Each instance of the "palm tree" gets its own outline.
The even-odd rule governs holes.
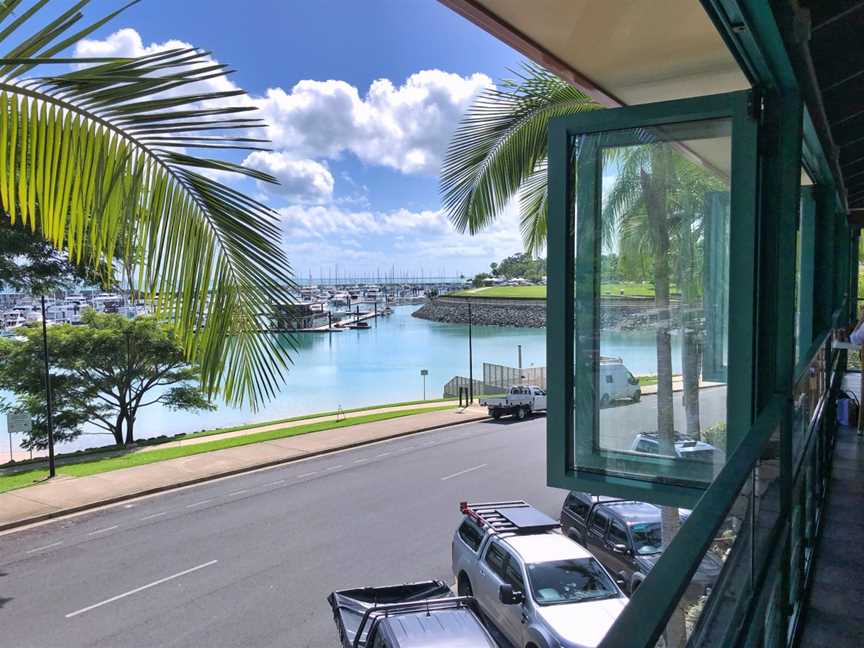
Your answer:
[[[29,228],[77,263],[110,270],[99,277],[107,285],[115,272],[134,280],[133,288],[152,302],[158,314],[173,323],[189,359],[202,367],[202,385],[210,395],[221,390],[227,401],[257,406],[275,394],[290,362],[291,339],[258,334],[273,303],[291,302],[292,272],[280,244],[281,233],[274,211],[213,177],[217,172],[275,183],[273,177],[232,162],[192,154],[189,150],[256,150],[264,141],[248,133],[262,127],[261,120],[245,116],[252,106],[232,104],[231,99],[244,94],[242,90],[206,91],[196,84],[231,72],[225,65],[214,62],[209,53],[196,48],[173,49],[137,58],[69,59],[63,53],[130,5],[90,24],[83,24],[82,9],[90,0],[81,0],[55,17],[45,15],[49,0],[4,0],[0,8],[0,72],[0,199],[13,227]],[[78,66],[71,71],[56,71],[71,64]]]

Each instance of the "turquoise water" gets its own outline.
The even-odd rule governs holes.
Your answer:
[[[278,398],[257,412],[229,407],[220,402],[217,411],[198,413],[174,412],[155,406],[141,409],[136,425],[138,437],[166,435],[275,419],[316,412],[391,402],[423,399],[423,382],[419,370],[427,368],[426,398],[440,398],[445,383],[456,375],[468,376],[468,327],[464,325],[442,324],[410,317],[417,306],[396,307],[393,315],[372,321],[369,330],[349,330],[333,334],[309,333],[297,335],[298,350],[286,384]],[[546,366],[545,329],[524,329],[508,327],[473,326],[474,376],[482,377],[482,362],[517,366],[517,345],[522,345],[523,366]],[[654,373],[656,365],[653,332],[605,333],[601,342],[604,354],[621,356],[629,369],[635,373]],[[110,436],[85,434],[73,442],[62,446],[63,451],[108,444],[112,441]],[[677,340],[673,338],[673,357],[676,372],[681,362]]]

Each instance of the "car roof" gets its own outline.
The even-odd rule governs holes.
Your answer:
[[[559,533],[554,532],[529,535],[520,535],[506,536],[501,539],[520,556],[525,563],[540,563],[571,559],[591,558],[592,554],[576,542]]]
[[[466,608],[458,609],[438,610],[431,613],[421,612],[405,615],[395,615],[382,620],[382,624],[386,624],[392,637],[399,648],[493,648],[495,645],[475,615]]]
[[[659,522],[661,514],[660,509],[656,506],[647,502],[631,501],[619,501],[603,503],[602,507],[613,511],[628,524],[650,522]]]
[[[590,502],[599,503],[617,501],[621,501],[620,498],[611,496],[601,495],[597,495],[595,496],[590,493],[583,491],[571,491],[570,494],[578,497],[583,500]]]

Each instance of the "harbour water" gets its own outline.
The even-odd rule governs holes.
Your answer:
[[[174,412],[155,405],[141,409],[135,431],[139,437],[167,435],[276,419],[323,411],[423,399],[423,381],[419,370],[427,368],[426,398],[440,398],[445,383],[456,375],[468,376],[468,326],[437,323],[410,317],[417,306],[398,306],[392,315],[371,321],[368,330],[348,330],[336,333],[305,333],[296,335],[298,349],[286,385],[276,399],[257,412],[244,408],[233,408],[217,401],[218,410],[198,413]],[[522,360],[525,367],[546,365],[545,329],[484,326],[473,326],[474,377],[481,377],[483,362],[516,366],[519,344],[522,348]],[[603,334],[602,346],[605,354],[620,356],[631,371],[638,374],[656,372],[654,337],[651,331]],[[84,434],[73,442],[60,446],[60,452],[110,444],[111,436]],[[680,354],[677,337],[673,337],[673,369],[679,372]],[[1,417],[2,443],[6,448],[5,417]]]

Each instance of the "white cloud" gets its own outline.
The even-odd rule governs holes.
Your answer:
[[[274,176],[281,183],[277,186],[266,183],[259,183],[259,187],[273,193],[282,195],[292,200],[304,202],[329,202],[332,197],[334,186],[334,179],[328,168],[323,164],[310,159],[294,159],[283,152],[256,151],[247,156],[243,163],[244,166],[266,172]]]
[[[390,168],[403,173],[436,175],[452,133],[476,94],[493,82],[481,73],[465,76],[437,70],[424,70],[411,75],[402,84],[379,78],[364,91],[342,80],[301,80],[288,90],[278,87],[268,89],[264,96],[238,96],[216,102],[220,104],[259,106],[261,118],[270,125],[266,135],[278,151],[250,153],[243,164],[269,172],[282,182],[283,187],[258,186],[258,198],[278,205],[283,197],[302,203],[279,209],[284,222],[284,245],[296,269],[351,263],[359,270],[394,265],[407,269],[444,265],[451,269],[474,272],[486,269],[490,260],[499,259],[522,249],[517,206],[512,203],[490,229],[473,237],[455,231],[442,211],[376,210],[369,208],[369,190],[343,173],[339,176],[353,191],[350,195],[334,197],[334,177],[325,161],[353,155],[365,164]],[[75,46],[78,57],[139,56],[191,45],[177,39],[146,45],[134,29],[124,28],[101,40],[83,40]],[[171,93],[195,91],[233,91],[239,87],[223,75]]]
[[[451,231],[451,227],[445,216],[439,211],[430,210],[417,212],[401,209],[388,212],[377,212],[369,210],[353,211],[334,205],[302,206],[298,204],[278,209],[289,231],[305,236],[312,236],[322,238],[335,234],[370,235],[379,235],[408,233],[443,234]]]
[[[288,92],[281,88],[270,88],[264,98],[254,100],[270,125],[269,136],[278,147],[292,151],[299,156],[319,156],[334,158],[349,151],[366,163],[390,167],[405,173],[436,174],[450,138],[463,113],[478,92],[492,83],[488,76],[479,73],[466,77],[437,70],[424,70],[411,75],[401,86],[395,86],[390,80],[382,79],[373,82],[363,98],[357,88],[344,81],[332,80],[322,81],[302,80]]]
[[[331,264],[345,264],[349,259],[357,270],[368,271],[393,264],[398,267],[416,269],[441,265],[460,271],[473,272],[488,269],[489,261],[502,258],[522,249],[518,226],[518,208],[514,201],[507,207],[493,226],[473,237],[456,232],[442,212],[430,210],[417,212],[404,209],[383,212],[345,209],[337,205],[294,206],[278,209],[284,224],[285,247],[295,267],[314,269]]]
[[[269,88],[263,97],[234,97],[229,100],[234,105],[248,102],[261,108],[261,116],[270,126],[267,134],[277,148],[294,158],[333,159],[350,152],[367,164],[385,166],[406,173],[436,174],[450,138],[460,118],[478,92],[493,83],[489,77],[480,73],[464,76],[433,69],[416,72],[399,85],[388,79],[378,79],[371,84],[362,97],[358,88],[342,80],[301,80],[288,91],[280,87]],[[188,48],[192,45],[176,39],[146,45],[134,29],[124,28],[101,40],[83,40],[77,44],[75,52],[77,57],[140,56],[176,48]],[[195,90],[216,91],[231,91],[239,88],[224,75],[197,83]]]

